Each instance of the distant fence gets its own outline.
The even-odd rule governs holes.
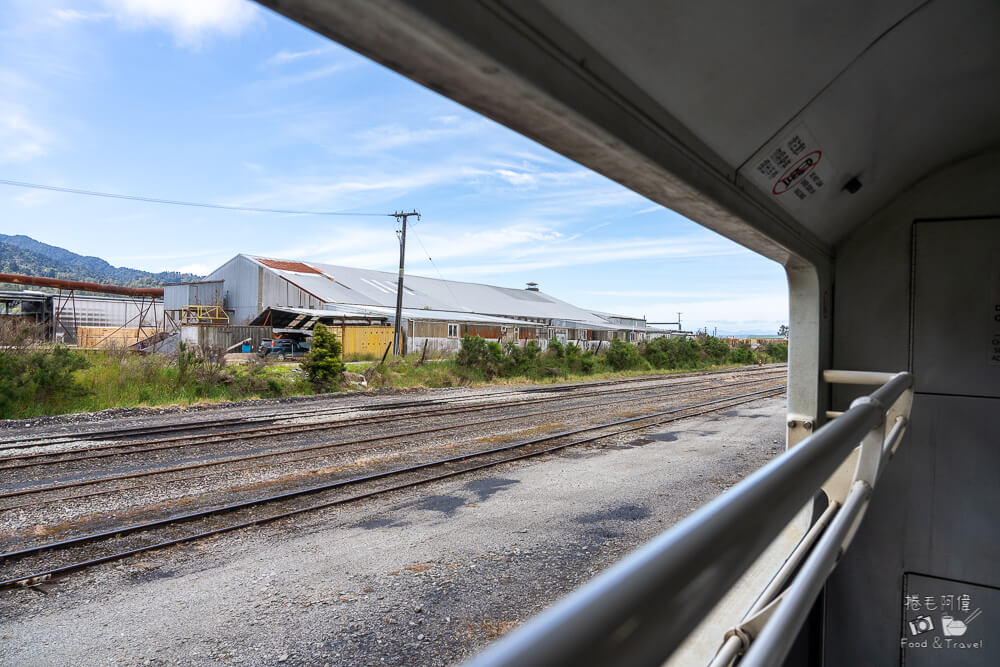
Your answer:
[[[248,338],[255,352],[263,339],[272,337],[272,327],[258,326],[228,326],[206,325],[204,326],[181,326],[181,340],[189,345],[196,345],[203,348],[218,349],[226,349]]]

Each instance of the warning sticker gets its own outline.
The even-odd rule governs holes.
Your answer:
[[[829,189],[831,181],[836,173],[828,157],[818,145],[806,127],[802,125],[782,138],[741,170],[743,176],[753,182],[784,206],[795,209],[812,202]]]

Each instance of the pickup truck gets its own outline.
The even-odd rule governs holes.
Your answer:
[[[312,348],[308,343],[287,339],[263,339],[257,351],[258,356],[265,357],[271,357],[280,360],[303,357]]]

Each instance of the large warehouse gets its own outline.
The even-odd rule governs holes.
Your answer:
[[[239,254],[198,283],[179,283],[165,286],[164,309],[181,322],[192,309],[220,306],[230,325],[264,325],[280,330],[309,332],[317,322],[346,326],[358,323],[392,325],[395,315],[397,277],[394,273],[309,262],[272,259]],[[644,318],[633,318],[585,310],[532,288],[518,289],[406,275],[404,287],[402,320],[410,350],[430,341],[435,351],[456,350],[461,336],[468,334],[507,341],[528,339],[576,341],[590,348],[615,338],[633,341],[666,334],[665,330],[649,328]]]

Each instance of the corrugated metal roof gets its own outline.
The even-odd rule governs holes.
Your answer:
[[[522,327],[540,327],[544,325],[519,320],[489,316],[474,313],[403,308],[402,315],[405,320],[474,323],[518,326]],[[395,315],[394,308],[372,306],[368,307],[354,306],[339,307],[335,310],[323,310],[275,306],[271,306],[270,310],[303,315],[311,317],[344,317],[348,318],[369,317],[376,319],[393,319]],[[263,318],[259,315],[258,320]]]
[[[404,308],[419,311],[427,309],[444,312],[547,319],[552,318],[607,325],[607,321],[590,312],[541,292],[430,278],[406,274],[403,301]],[[398,275],[394,273],[311,262],[308,267],[323,273],[310,273],[279,268],[280,264],[302,264],[298,263],[244,256],[327,303],[394,308]]]
[[[312,274],[322,274],[322,272],[302,262],[294,261],[267,259],[268,258],[254,258],[259,262],[271,268],[299,273]]]

